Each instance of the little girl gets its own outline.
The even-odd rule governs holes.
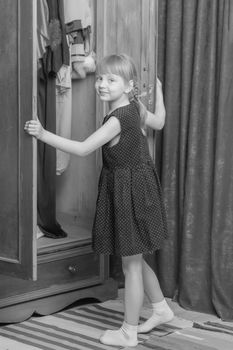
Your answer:
[[[137,88],[137,73],[132,59],[124,54],[107,56],[97,65],[97,77],[95,87],[100,99],[108,103],[109,111],[99,129],[82,142],[74,141],[60,137],[43,129],[38,119],[26,122],[25,129],[29,134],[46,143],[65,152],[84,157],[102,146],[103,165],[99,181],[98,194],[96,206],[96,212],[93,225],[93,249],[96,253],[117,255],[122,257],[122,266],[125,278],[124,312],[124,322],[119,330],[107,330],[100,338],[100,342],[107,345],[124,346],[134,346],[138,345],[137,333],[147,333],[159,324],[170,321],[173,317],[173,312],[169,307],[163,295],[156,275],[143,258],[143,253],[151,253],[160,248],[167,235],[166,219],[160,184],[154,164],[150,156],[144,129],[150,127],[155,130],[163,128],[165,120],[165,111],[162,92],[161,83],[157,81],[156,109],[154,114],[150,113],[138,99]],[[138,325],[140,313],[144,297],[144,290],[152,305],[152,315],[145,323]]]

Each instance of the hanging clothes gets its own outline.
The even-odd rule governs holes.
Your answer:
[[[47,64],[49,71],[56,75],[60,68],[63,64],[68,65],[70,64],[69,52],[69,48],[67,42],[66,35],[66,31],[64,19],[64,15],[63,0],[47,0],[49,11],[49,26],[50,44],[49,48]]]
[[[57,119],[56,126],[57,124],[56,133],[60,136],[66,138],[71,138],[71,132],[72,110],[72,89],[70,88],[65,92],[61,93],[57,91],[56,94],[56,121]],[[68,167],[70,160],[70,154],[64,152],[56,149],[56,174],[61,175]]]
[[[68,66],[63,64],[58,73],[57,72],[56,85],[56,131],[57,135],[67,138],[71,138],[71,133],[72,111],[72,88],[71,71],[71,67],[69,64]],[[61,175],[67,168],[69,164],[70,158],[70,154],[63,152],[60,150],[56,150],[56,174]],[[69,40],[68,34],[66,39]]]
[[[64,15],[63,4],[61,0],[47,0],[49,12],[49,22],[48,26],[49,40],[49,45],[40,61],[40,66],[38,72],[38,116],[43,126],[49,131],[56,133],[56,75],[63,64],[69,65],[69,49],[67,43],[64,22]],[[38,226],[45,236],[52,238],[61,238],[67,236],[56,219],[56,150],[45,144],[38,142]]]
[[[92,51],[91,34],[93,23],[93,15],[92,11],[93,7],[93,3],[92,0],[63,0],[64,8],[64,19],[66,26],[66,33],[69,34],[72,39],[71,55],[72,67],[75,74],[71,74],[74,78],[83,79],[85,78],[87,73],[95,71],[95,60],[92,58],[96,55]],[[85,59],[88,55],[88,60]],[[91,65],[91,69],[89,68]]]
[[[64,18],[70,55],[70,62],[73,62],[72,67],[63,64],[58,73],[57,72],[56,85],[56,133],[61,136],[67,138],[71,138],[72,106],[72,78],[80,79],[84,79],[88,73],[94,72],[96,68],[95,59],[96,56],[94,52],[90,50],[90,39],[91,27],[93,19],[93,3],[89,0],[62,0],[64,9]],[[56,170],[57,175],[61,175],[67,168],[69,164],[70,155],[59,150],[56,150],[57,155]]]
[[[80,28],[85,28],[92,25],[91,3],[89,0],[88,0],[63,0],[64,8],[64,23],[72,25],[71,21],[72,23],[73,21],[73,26],[78,23],[78,27],[76,29],[76,30]],[[72,29],[75,30],[75,28]]]
[[[49,45],[49,32],[48,28],[49,20],[49,11],[48,7],[47,2],[46,0],[40,0],[38,1],[37,2],[37,58],[38,60],[43,57],[46,51],[46,49]]]

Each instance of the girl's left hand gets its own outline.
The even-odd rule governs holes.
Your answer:
[[[28,134],[37,138],[37,139],[41,139],[42,135],[44,130],[38,118],[35,120],[31,120],[26,122],[24,128],[24,129]]]

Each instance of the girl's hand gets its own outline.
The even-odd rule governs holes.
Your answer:
[[[156,99],[155,112],[156,114],[159,110],[161,113],[163,108],[165,110],[163,94],[162,88],[162,84],[160,80],[157,77],[156,92]]]
[[[160,87],[158,88],[162,88],[162,84],[160,80],[157,78],[157,88]]]
[[[35,120],[31,120],[26,122],[24,128],[24,129],[28,134],[37,138],[37,139],[41,139],[43,134],[44,129],[43,128],[38,118]]]
[[[157,78],[156,95],[156,103],[159,102],[159,103],[162,102],[163,104],[163,98],[162,85],[161,81]]]

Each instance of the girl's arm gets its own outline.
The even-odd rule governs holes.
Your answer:
[[[145,125],[153,129],[158,130],[162,129],[165,123],[166,110],[165,109],[164,103],[162,89],[162,85],[158,78],[157,80],[156,95],[156,103],[155,112],[154,114],[148,111],[147,112],[147,116],[145,120]]]
[[[64,138],[52,133],[48,131],[43,128],[38,120],[33,120],[26,122],[24,129],[29,134],[35,137],[41,141],[64,152],[80,156],[85,156],[91,153],[112,139],[119,134],[121,130],[119,121],[115,117],[111,117],[108,121],[95,132],[88,137],[84,141],[80,142]]]

